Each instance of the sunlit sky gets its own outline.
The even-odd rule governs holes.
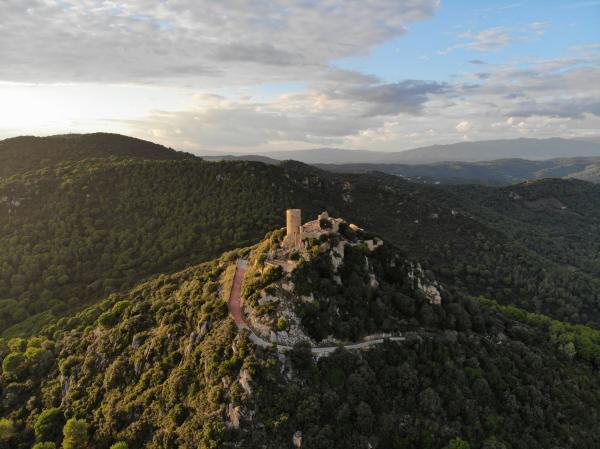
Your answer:
[[[0,13],[0,139],[20,135],[40,135],[102,131],[128,134],[199,154],[211,152],[262,152],[273,150],[325,147],[395,151],[431,144],[518,137],[599,137],[600,129],[600,0],[541,1],[319,0],[240,1],[178,0],[101,1],[97,0],[1,0]]]

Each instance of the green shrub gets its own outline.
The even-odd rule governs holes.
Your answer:
[[[63,436],[64,434],[63,445],[63,449],[86,449],[88,444],[88,426],[85,420],[82,419],[70,418],[66,423],[63,429]]]
[[[127,443],[123,441],[120,441],[110,446],[110,449],[128,449],[129,447]]]
[[[2,364],[3,372],[12,375],[16,375],[20,373],[25,367],[25,358],[23,353],[19,352],[12,352],[5,357]]]
[[[39,442],[35,444],[32,448],[33,449],[56,449],[56,444],[53,442],[45,441],[47,442]]]
[[[276,327],[278,331],[282,331],[286,330],[287,327],[287,323],[285,319],[283,318],[279,318],[276,324]]]
[[[59,442],[61,435],[61,430],[65,423],[64,413],[58,408],[51,408],[43,411],[38,417],[34,425],[34,429],[37,442]]]

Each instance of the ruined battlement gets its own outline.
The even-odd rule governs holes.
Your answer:
[[[318,214],[316,219],[302,224],[301,209],[286,209],[286,235],[283,242],[283,248],[289,251],[294,250],[303,250],[303,241],[306,239],[319,239],[323,234],[339,233],[340,225],[345,221],[343,219],[330,217],[327,211]],[[372,251],[383,244],[383,240],[378,239],[374,240],[367,240],[363,242]],[[356,231],[362,229],[354,224],[348,224],[349,228]]]

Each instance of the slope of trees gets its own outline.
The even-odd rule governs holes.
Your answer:
[[[308,219],[324,209],[374,231],[429,268],[451,291],[465,295],[485,295],[505,304],[515,304],[530,312],[539,312],[566,322],[600,325],[599,242],[600,186],[575,181],[547,180],[507,188],[465,187],[435,187],[412,184],[392,176],[380,174],[351,175],[327,173],[299,163],[288,162],[275,167],[251,162],[210,163],[198,160],[146,160],[106,157],[59,164],[0,181],[0,330],[7,335],[28,335],[45,324],[70,313],[110,292],[120,291],[155,273],[173,271],[218,255],[221,251],[252,243],[269,231],[284,224],[283,213],[286,207],[300,207]]]
[[[0,185],[0,195],[8,198],[0,207],[0,330],[31,318],[12,332],[17,334],[40,325],[55,316],[61,316],[95,298],[127,287],[148,274],[177,269],[213,257],[226,249],[247,244],[281,223],[285,206],[291,203],[285,177],[276,178],[278,189],[272,188],[273,178],[261,164],[217,164],[194,161],[175,162],[118,160],[88,160],[34,173]]]
[[[120,157],[167,160],[188,159],[194,157],[189,154],[177,151],[146,141],[116,134],[102,133],[95,133],[91,134],[73,134],[45,137],[21,136],[0,141],[0,178],[52,166],[65,161],[77,161],[88,158],[97,157]]]
[[[112,295],[74,316],[47,327],[40,336],[27,339],[0,340],[0,354],[4,365],[0,379],[0,443],[16,449],[37,447],[85,447],[88,441],[97,449],[113,447],[184,448],[290,448],[293,435],[300,433],[304,447],[331,449],[353,447],[448,448],[499,449],[594,448],[600,417],[600,381],[594,368],[585,358],[570,355],[548,340],[545,330],[529,323],[530,317],[504,311],[491,302],[449,297],[425,314],[422,302],[408,293],[404,299],[414,301],[413,311],[400,312],[399,319],[414,322],[406,343],[389,342],[365,352],[341,351],[315,362],[305,346],[299,345],[282,361],[273,350],[256,348],[236,332],[221,291],[222,276],[239,254],[234,252],[218,260],[169,275],[162,275],[122,293]]]

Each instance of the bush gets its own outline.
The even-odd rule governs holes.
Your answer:
[[[87,430],[88,426],[85,420],[81,419],[71,418],[66,423],[63,429],[64,438],[63,443],[63,449],[83,449],[87,448],[88,438]]]
[[[5,357],[2,364],[2,368],[4,373],[12,375],[15,375],[21,372],[25,367],[25,358],[23,354],[19,352],[12,352]]]
[[[283,318],[279,318],[276,324],[276,327],[278,331],[284,331],[287,327],[287,323],[285,319]]]
[[[43,411],[38,417],[34,425],[34,429],[37,442],[59,442],[61,435],[61,430],[65,423],[65,418],[63,412],[58,408],[51,408]]]
[[[0,418],[0,443],[7,442],[14,436],[15,432],[14,425],[12,421],[6,418]]]
[[[109,328],[115,325],[118,321],[118,314],[111,310],[103,313],[99,316],[98,320],[99,324],[106,328]]]
[[[445,448],[446,449],[470,449],[470,447],[469,443],[462,439],[457,437],[452,439]]]
[[[32,448],[33,449],[56,449],[56,445],[54,442],[50,442],[46,441],[47,442],[40,442],[35,444]]]
[[[129,447],[127,443],[123,441],[120,441],[110,446],[110,449],[128,449]]]

